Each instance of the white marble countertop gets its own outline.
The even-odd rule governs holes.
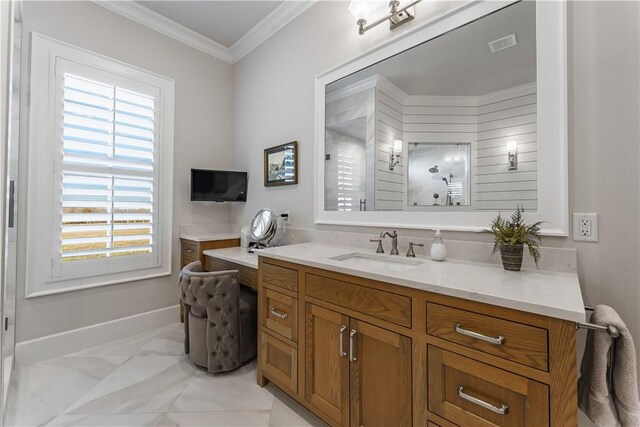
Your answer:
[[[181,232],[179,238],[198,242],[209,241],[213,241],[233,239],[240,239],[240,233],[226,232],[211,232],[195,233],[191,233]]]
[[[372,250],[313,243],[306,243],[265,249],[259,252],[260,256],[309,266],[451,296],[571,321],[584,322],[586,317],[577,273],[563,273],[530,269],[524,269],[520,272],[506,271],[499,265],[452,260],[437,263],[428,258],[420,257],[413,258],[424,263],[402,271],[391,272],[382,266],[378,268],[369,266],[365,269],[346,265],[339,261],[331,258],[356,252],[375,254]],[[400,254],[399,258],[408,259]]]
[[[258,256],[253,253],[247,253],[246,248],[240,247],[232,247],[228,248],[207,250],[203,251],[204,256],[209,256],[248,267],[256,269],[258,268]]]

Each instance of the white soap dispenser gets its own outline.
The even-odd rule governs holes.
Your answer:
[[[447,251],[444,243],[442,237],[440,230],[436,230],[435,237],[432,244],[430,252],[431,258],[436,261],[444,261],[446,257]]]

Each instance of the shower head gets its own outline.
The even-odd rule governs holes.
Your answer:
[[[429,168],[429,172],[434,174],[439,172],[438,165],[433,166],[435,167]]]
[[[449,183],[447,179],[448,178],[443,177],[442,179],[448,187]]]

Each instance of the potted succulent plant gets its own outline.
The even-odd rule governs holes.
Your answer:
[[[524,209],[518,205],[516,210],[512,215],[510,220],[504,218],[499,214],[492,222],[491,229],[485,231],[493,234],[495,240],[493,253],[500,252],[504,269],[511,271],[520,271],[522,263],[524,245],[527,245],[529,253],[533,258],[537,267],[540,259],[539,244],[541,243],[539,227],[542,221],[531,224],[525,224],[523,215]]]

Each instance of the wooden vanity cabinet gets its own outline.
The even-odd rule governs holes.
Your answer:
[[[341,425],[362,426],[411,426],[411,340],[407,337],[346,316],[307,302],[306,307],[306,329],[305,398],[308,403],[316,407]]]
[[[228,239],[204,241],[188,240],[190,239],[180,238],[181,248],[181,259],[180,268],[181,268],[194,261],[201,261],[202,265],[205,266],[205,256],[203,255],[203,251],[212,249],[216,249],[232,247],[236,247],[240,245],[240,239]]]
[[[259,315],[261,331],[258,370],[258,384],[273,382],[304,406],[332,426],[419,426],[428,427],[483,426],[577,426],[577,389],[575,326],[572,322],[418,290],[306,266],[260,257],[259,266]],[[274,319],[271,310],[278,314]]]
[[[349,425],[349,373],[348,344],[344,341],[348,339],[349,331],[349,318],[337,312],[307,303],[305,311],[306,322],[305,329],[305,384],[304,397],[307,402],[317,408],[337,423],[344,425]]]
[[[412,420],[411,339],[399,334],[352,318],[350,322],[351,331],[355,331],[354,358],[350,366],[350,417],[352,426],[411,426]]]

